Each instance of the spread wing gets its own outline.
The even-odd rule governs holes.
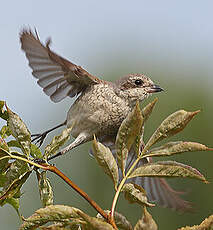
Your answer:
[[[21,47],[25,54],[29,62],[29,66],[33,69],[32,73],[34,77],[38,79],[37,83],[42,87],[44,92],[49,96],[53,102],[59,102],[67,96],[73,97],[77,95],[87,88],[90,84],[96,84],[101,82],[101,80],[90,74],[85,70],[81,67],[76,65],[65,59],[61,57],[49,49],[50,40],[47,41],[46,45],[43,45],[40,41],[36,31],[35,34],[30,31],[25,29],[20,34]]]

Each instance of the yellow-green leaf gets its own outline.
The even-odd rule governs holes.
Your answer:
[[[49,222],[57,221],[60,222],[67,222],[72,218],[76,220],[77,221],[79,217],[78,212],[77,214],[78,209],[72,207],[61,205],[51,205],[44,208],[42,208],[36,211],[33,215],[28,218],[24,220],[23,224],[20,226],[19,230],[32,230],[36,229],[41,226]]]
[[[53,191],[49,180],[46,175],[46,173],[48,172],[44,171],[40,173],[38,171],[36,172],[37,174],[39,189],[40,197],[43,207],[50,206],[48,205],[53,205]]]
[[[167,156],[171,155],[185,152],[200,151],[204,151],[213,150],[204,145],[199,143],[193,142],[178,141],[176,142],[170,142],[162,146],[155,148],[151,149],[148,153],[148,154],[143,157],[145,157],[150,156],[148,157],[161,156]]]
[[[137,203],[143,206],[145,205],[151,207],[156,206],[153,204],[148,202],[148,201],[145,190],[141,187],[138,185],[130,183],[128,183],[123,186],[122,191],[124,194],[125,199],[129,201],[131,203]]]
[[[65,128],[60,135],[53,137],[53,138],[50,144],[48,144],[45,148],[45,154],[43,154],[47,157],[56,153],[60,147],[64,145],[66,141],[68,141],[70,139],[70,135],[72,128],[72,127],[70,128]]]
[[[7,107],[7,110],[9,117],[7,121],[8,126],[10,129],[12,133],[12,134],[19,143],[21,146],[23,152],[28,156],[29,156],[30,152],[31,139],[31,135],[26,125],[25,124],[18,115],[13,112]]]
[[[114,212],[114,220],[116,225],[119,229],[126,230],[133,230],[133,228],[131,224],[126,218],[125,216],[118,212]],[[101,219],[105,221],[106,221],[98,212],[97,217],[97,218]],[[103,210],[109,215],[110,215],[110,212],[112,211],[107,210]]]
[[[144,120],[144,122],[147,121],[147,120],[151,114],[155,105],[158,100],[156,97],[154,100],[147,105],[142,109],[142,113]]]
[[[204,183],[208,183],[204,176],[196,169],[190,166],[180,163],[173,161],[163,161],[161,162],[149,163],[137,168],[130,174],[129,178],[138,177],[187,177],[197,179],[203,181]]]
[[[106,174],[110,176],[114,183],[115,189],[117,188],[118,180],[119,180],[118,167],[115,159],[112,153],[109,148],[105,146],[99,142],[94,138],[93,143],[93,147],[94,155],[98,163],[103,169]]]
[[[35,159],[42,159],[43,157],[43,156],[40,150],[35,144],[31,144],[31,151],[30,155]]]
[[[163,139],[171,136],[183,130],[189,122],[199,111],[192,112],[188,112],[183,110],[180,110],[176,112],[167,117],[161,124],[154,133],[149,140],[145,146],[144,151],[147,150],[153,145]]]
[[[129,151],[136,138],[140,133],[141,128],[143,123],[143,118],[140,109],[139,104],[137,101],[135,108],[128,115],[124,120],[121,125],[118,132],[116,139],[117,158],[118,164],[122,171],[124,176],[125,172],[126,160],[127,160],[128,154]]]
[[[4,108],[5,104],[6,106],[5,101],[0,101],[0,117],[5,120],[7,120],[9,116],[8,117],[8,113]]]
[[[139,219],[134,228],[134,230],[157,230],[158,228],[156,223],[149,212],[148,212],[145,207],[144,210],[143,215],[141,219]]]

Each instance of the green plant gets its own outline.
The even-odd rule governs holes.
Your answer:
[[[19,199],[22,194],[20,190],[22,186],[34,171],[37,176],[41,202],[43,207],[26,219],[22,218],[23,222],[19,230],[39,228],[44,229],[133,229],[132,225],[125,216],[115,211],[119,195],[123,193],[125,198],[132,203],[136,203],[142,206],[143,211],[143,215],[134,226],[134,230],[145,229],[157,229],[157,225],[146,208],[156,205],[149,202],[146,195],[146,191],[141,187],[133,183],[130,179],[141,177],[187,177],[197,179],[205,183],[208,183],[204,176],[197,170],[187,165],[173,161],[159,161],[138,166],[140,161],[149,157],[169,156],[191,151],[204,151],[213,150],[202,144],[191,142],[180,141],[174,142],[169,142],[159,147],[152,148],[152,146],[163,139],[170,137],[183,130],[189,122],[199,111],[191,112],[180,110],[172,114],[163,121],[150,138],[146,144],[143,140],[144,130],[144,126],[152,111],[157,101],[156,99],[141,110],[138,102],[133,110],[122,123],[118,132],[115,142],[116,155],[109,148],[98,141],[94,136],[93,145],[93,153],[98,163],[112,180],[114,184],[115,193],[112,204],[111,210],[105,211],[93,200],[58,169],[47,162],[47,158],[56,153],[61,146],[70,138],[70,133],[71,129],[65,129],[61,135],[54,137],[50,144],[46,146],[44,153],[35,145],[31,143],[31,135],[28,129],[20,117],[9,109],[3,101],[0,102],[0,117],[7,121],[7,125],[3,126],[0,132],[1,137],[0,142],[0,205],[8,204],[12,205],[19,215]],[[74,189],[96,209],[98,213],[97,217],[91,217],[77,208],[61,205],[53,205],[53,194],[50,182],[45,173],[48,171],[55,173]],[[127,168],[127,163],[128,155],[132,150],[135,155],[135,159]],[[47,227],[43,225],[54,222]],[[121,173],[119,176],[119,169]]]

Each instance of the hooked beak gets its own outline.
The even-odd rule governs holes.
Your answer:
[[[148,91],[146,92],[150,93],[154,93],[163,91],[165,90],[158,85],[152,85]]]

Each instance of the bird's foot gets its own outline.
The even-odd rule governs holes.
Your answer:
[[[45,132],[41,134],[33,134],[30,136],[35,138],[32,139],[32,142],[35,142],[35,144],[39,144],[39,147],[43,144],[44,140],[46,137],[48,132]]]

